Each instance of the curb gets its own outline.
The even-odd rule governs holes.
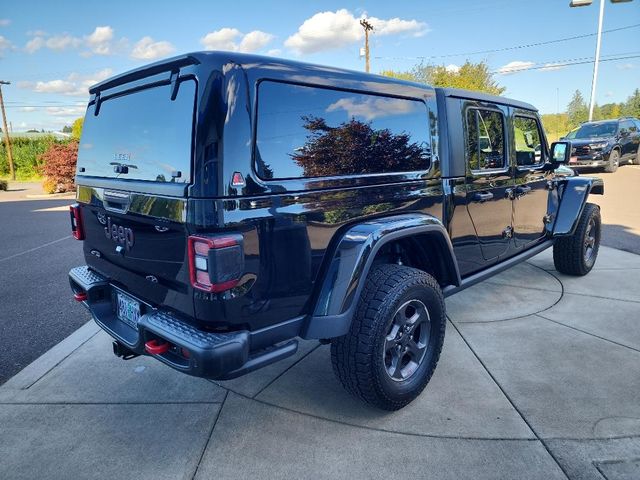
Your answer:
[[[75,192],[64,192],[66,193],[48,194],[28,194],[23,197],[31,199],[75,199]]]
[[[100,331],[100,327],[92,320],[90,320],[66,338],[36,359],[23,369],[0,386],[0,390],[23,390],[28,388],[44,376],[71,354],[84,343]]]

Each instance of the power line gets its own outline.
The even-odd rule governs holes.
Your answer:
[[[594,59],[592,58],[588,60],[576,61],[571,61],[564,63],[548,62],[544,64],[537,64],[530,66],[519,68],[500,70],[496,70],[490,73],[499,73],[506,74],[517,73],[530,70],[563,68],[563,67],[569,66],[594,63]],[[611,58],[601,59],[600,62],[613,61],[640,58],[640,55],[631,55],[615,58]]]
[[[547,45],[557,43],[596,36],[597,32],[585,34],[540,42],[493,49],[475,51],[427,56],[405,57],[375,57],[376,59],[395,60],[419,60],[443,58],[472,55],[476,55],[501,52]],[[640,23],[607,30],[603,30],[602,34],[636,28],[640,27]]]

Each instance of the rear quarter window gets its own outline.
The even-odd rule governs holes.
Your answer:
[[[258,90],[258,115],[256,136],[255,167],[259,176],[264,179],[289,179],[420,171],[429,169],[431,160],[431,145],[427,105],[419,100],[392,97],[267,81],[262,81]]]

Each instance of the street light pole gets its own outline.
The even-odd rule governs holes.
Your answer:
[[[601,41],[603,21],[605,0],[600,0],[600,4],[597,37],[595,57],[593,73],[591,95],[590,99],[589,114],[588,120],[591,121],[593,120],[593,112],[594,108],[598,71],[599,61],[600,57]]]
[[[5,138],[5,142],[11,178],[15,182],[16,178],[13,160],[11,146],[4,105],[2,93],[2,85],[10,85],[10,82],[0,80],[0,109],[2,114],[3,124],[3,129]]]
[[[598,27],[596,48],[592,81],[592,85],[589,109],[589,121],[592,121],[595,102],[595,96],[599,63],[602,31],[605,0],[600,0]],[[590,6],[593,2],[593,0],[570,0],[570,7],[577,7]],[[634,0],[611,0],[612,3],[627,3]]]

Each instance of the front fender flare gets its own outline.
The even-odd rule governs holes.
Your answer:
[[[604,195],[604,184],[603,180],[599,178],[577,176],[575,177],[569,177],[563,180],[563,190],[557,213],[556,219],[553,231],[553,237],[570,235],[574,232],[587,200],[589,193]]]
[[[420,214],[412,215],[405,214],[372,220],[352,226],[339,240],[323,279],[313,313],[309,318],[300,337],[310,339],[331,338],[343,335],[348,332],[357,302],[376,254],[385,243],[409,236],[427,234],[432,235],[440,254],[444,256],[444,261],[454,284],[459,285],[461,281],[455,256],[447,230],[439,219],[430,215]]]

